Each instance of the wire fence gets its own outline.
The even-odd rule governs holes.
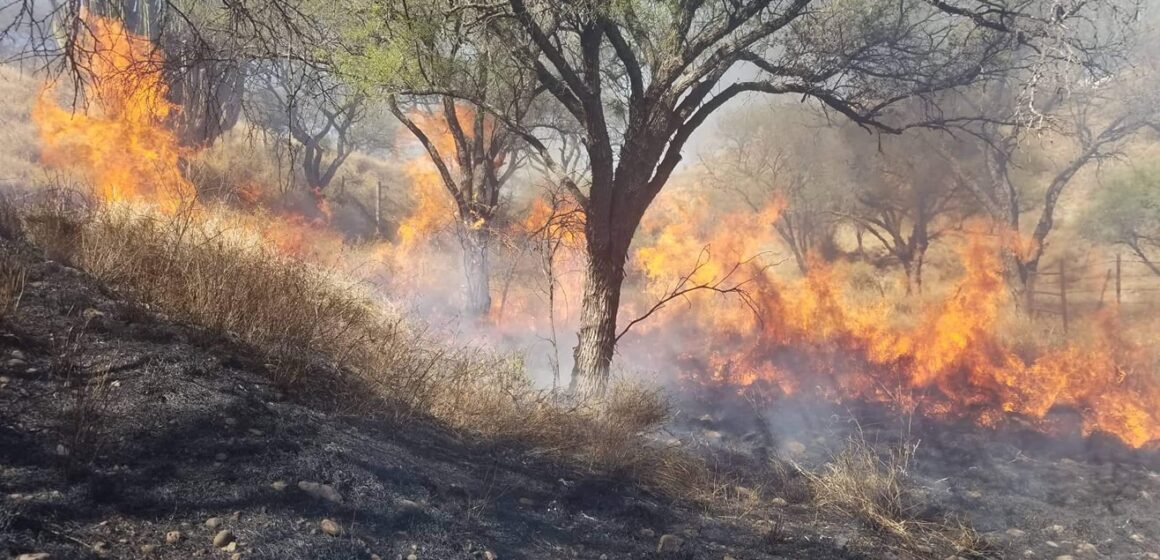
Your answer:
[[[1091,262],[1063,259],[1045,265],[1029,279],[1026,307],[1035,315],[1050,315],[1058,317],[1066,334],[1075,320],[1114,305],[1121,313],[1143,313],[1160,310],[1160,277],[1147,262],[1117,254],[1111,259]]]

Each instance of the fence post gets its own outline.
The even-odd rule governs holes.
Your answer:
[[[374,210],[374,217],[375,219],[374,230],[376,238],[381,239],[382,236],[381,225],[382,220],[381,207],[383,184],[380,179],[377,183]]]
[[[1061,259],[1059,262],[1060,294],[1061,309],[1064,333],[1067,335],[1069,330],[1069,317],[1067,299],[1067,284],[1065,264],[1065,260]]]
[[[1115,281],[1116,303],[1118,309],[1121,304],[1121,253],[1116,253],[1115,274]]]

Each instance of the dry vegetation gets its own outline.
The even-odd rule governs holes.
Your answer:
[[[703,463],[679,451],[651,443],[647,436],[668,419],[668,407],[658,391],[622,383],[602,404],[571,405],[533,386],[517,357],[443,344],[433,333],[411,327],[410,323],[334,272],[291,259],[272,249],[240,222],[250,218],[221,210],[189,212],[175,217],[115,204],[92,210],[58,202],[38,206],[25,216],[28,237],[51,255],[82,268],[125,296],[171,317],[249,344],[262,353],[275,380],[290,387],[328,387],[349,413],[400,416],[427,415],[448,426],[493,441],[511,443],[588,470],[629,476],[676,497],[695,498],[705,495],[710,476]],[[332,372],[334,379],[312,379],[321,372]]]
[[[923,517],[924,500],[910,481],[908,475],[917,445],[906,440],[894,446],[884,455],[862,435],[849,438],[844,447],[818,472],[802,470],[817,506],[822,509],[860,521],[871,528],[896,538],[902,547],[915,552],[950,549],[959,554],[972,555],[984,552],[987,545],[974,530],[956,519],[928,519]]]

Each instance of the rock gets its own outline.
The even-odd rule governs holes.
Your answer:
[[[151,555],[155,553],[157,549],[157,546],[152,544],[145,544],[140,547],[141,553],[145,555]]]
[[[1026,532],[1020,529],[1016,528],[1009,528],[1006,532],[1007,535],[1013,538],[1020,538],[1025,536]]]
[[[413,554],[409,554],[406,558],[406,560],[418,560],[418,556],[416,554],[412,553]]]
[[[770,500],[771,504],[778,507],[786,507],[789,503],[783,498],[779,497],[775,497]]]
[[[1049,540],[1045,542],[1046,545],[1053,548],[1058,548],[1059,546],[1058,542],[1053,541]]]
[[[16,560],[51,560],[51,555],[47,553],[25,553],[27,554],[22,554],[17,557]]]
[[[6,365],[11,368],[22,368],[26,366],[27,362],[21,359],[14,358],[7,360]]]
[[[165,538],[167,544],[176,544],[184,539],[184,534],[180,531],[168,531]]]
[[[1129,536],[1130,541],[1131,540],[1138,543],[1143,543],[1145,539],[1143,535],[1136,533],[1133,534]]]
[[[642,528],[638,533],[641,537],[648,538],[655,538],[655,531],[649,528]]]
[[[1064,526],[1056,524],[1051,526],[1047,527],[1047,531],[1056,534],[1061,534],[1065,530]]]
[[[107,542],[102,541],[97,543],[92,546],[93,552],[102,557],[108,556],[112,551],[111,545]]]
[[[672,534],[665,534],[660,537],[657,548],[657,554],[671,554],[679,551],[684,542],[682,538]]]
[[[521,497],[519,500],[520,505],[527,507],[535,506],[535,501],[528,497]]]
[[[332,486],[308,481],[300,481],[298,484],[299,489],[313,497],[337,503],[342,503],[343,499],[340,493],[335,490]]]
[[[406,499],[401,499],[396,502],[397,509],[402,513],[414,513],[419,511],[423,508],[421,505],[414,501]]]
[[[216,534],[212,541],[214,546],[217,548],[224,548],[235,541],[236,537],[230,530],[222,530]]]
[[[1095,545],[1089,543],[1083,542],[1085,543],[1079,543],[1076,548],[1076,551],[1087,554],[1098,554],[1098,551]]]
[[[287,482],[279,480],[272,483],[271,486],[273,489],[280,492],[285,490],[288,486]]]
[[[230,556],[231,560],[241,560],[243,556],[242,555],[241,553],[235,553]]]
[[[484,560],[498,560],[498,556],[496,554],[489,550],[485,550],[483,554],[483,556]]]
[[[323,519],[320,523],[321,530],[328,535],[333,536],[339,536],[342,532],[341,526],[336,522],[330,519]]]
[[[21,350],[17,349],[10,353],[11,357],[16,359],[25,360],[27,359],[25,354]]]
[[[215,460],[219,462],[223,462],[227,460],[228,459],[228,455],[224,452],[220,452],[214,455]]]
[[[227,552],[232,552],[236,551],[237,547],[237,542],[236,541],[232,542],[231,542],[221,549]]]
[[[219,517],[211,517],[206,520],[204,524],[206,527],[212,530],[215,530],[221,527],[224,521]]]
[[[1059,555],[1061,556],[1056,556],[1054,560],[1075,560],[1073,556],[1069,555]]]
[[[261,430],[253,428],[250,428],[248,431],[249,434],[253,436],[258,437],[262,436],[265,434]]]

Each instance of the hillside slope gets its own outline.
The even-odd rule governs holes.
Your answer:
[[[82,271],[43,258],[25,245],[2,241],[0,253],[5,262],[19,262],[25,278],[17,312],[4,319],[0,345],[0,558],[42,553],[51,558],[242,558],[263,559],[438,558],[798,558],[861,558],[833,538],[810,535],[809,518],[777,527],[719,519],[614,478],[586,476],[512,449],[472,443],[424,419],[395,424],[343,416],[341,403],[316,397],[326,390],[287,394],[272,385],[255,353],[235,342],[172,323],[144,308],[115,298]],[[670,533],[684,542],[675,553],[657,553],[661,536]],[[335,371],[313,371],[314,384],[332,383]],[[223,530],[237,541],[220,550],[213,542]]]

